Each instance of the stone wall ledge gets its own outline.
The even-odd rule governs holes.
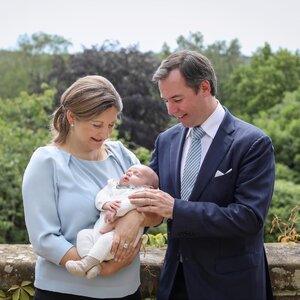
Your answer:
[[[273,290],[276,300],[300,300],[300,244],[292,243],[266,243],[265,245],[268,261]],[[0,289],[6,290],[14,284],[19,284],[24,280],[34,281],[34,269],[36,257],[30,245],[16,244],[0,244]],[[141,270],[142,292],[144,298],[149,297],[153,297],[156,293],[160,272],[163,262],[165,252],[165,248],[153,248],[147,247],[146,250],[141,252]]]

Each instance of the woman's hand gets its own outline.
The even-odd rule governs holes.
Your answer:
[[[131,255],[134,250],[134,243],[140,227],[150,226],[154,226],[158,225],[163,221],[162,217],[154,213],[140,213],[135,210],[132,210],[122,217],[117,219],[115,222],[107,224],[100,232],[103,234],[112,230],[115,229],[113,243],[112,247],[111,252],[114,256],[115,261],[120,261]]]
[[[115,261],[120,261],[131,255],[134,250],[134,243],[138,234],[140,227],[143,226],[144,216],[136,211],[137,210],[132,210],[122,217],[117,219],[115,223],[115,227],[114,238],[112,247],[111,252],[114,256]]]
[[[114,273],[131,264],[134,259],[139,252],[142,242],[142,240],[140,240],[134,249],[126,258],[122,260],[117,262],[113,260],[107,261],[101,263],[101,270],[100,274],[101,276],[105,276],[110,275]]]

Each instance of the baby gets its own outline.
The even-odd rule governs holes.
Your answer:
[[[150,168],[144,165],[135,165],[130,167],[120,179],[119,183],[113,179],[108,180],[107,184],[103,189],[99,191],[96,197],[95,204],[98,210],[105,212],[100,214],[99,218],[95,224],[93,229],[84,229],[78,232],[76,246],[81,259],[76,261],[72,260],[67,261],[66,266],[67,270],[71,273],[78,276],[85,276],[90,279],[96,277],[100,272],[98,264],[105,260],[109,260],[114,257],[110,252],[113,240],[113,230],[104,234],[100,233],[101,229],[106,226],[106,223],[114,221],[116,217],[124,216],[128,212],[137,207],[129,202],[128,196],[138,190],[142,190],[146,188],[158,188],[159,179],[156,173]],[[141,227],[134,243],[135,248],[144,231],[144,227]],[[126,248],[129,246],[125,243],[123,247]]]

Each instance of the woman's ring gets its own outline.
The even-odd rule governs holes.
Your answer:
[[[124,243],[123,246],[124,249],[127,249],[128,247],[128,243]]]

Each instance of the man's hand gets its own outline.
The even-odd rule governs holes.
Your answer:
[[[154,189],[145,189],[144,191],[140,191],[136,192],[129,196],[131,203],[138,206],[137,211],[147,213],[154,213],[160,216],[165,218],[172,219],[173,217],[173,212],[175,199],[168,194],[160,190]]]

